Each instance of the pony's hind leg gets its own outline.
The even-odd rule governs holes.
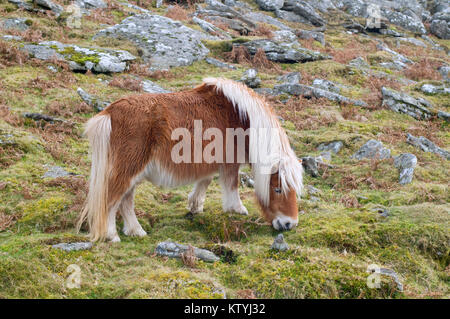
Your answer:
[[[222,194],[223,210],[226,212],[232,212],[245,215],[248,215],[248,212],[245,206],[243,205],[239,195],[238,187],[239,185],[239,165],[235,164],[230,164],[222,166],[220,170],[220,175],[219,179],[221,186],[222,190]]]
[[[211,176],[198,181],[197,181],[192,191],[188,196],[188,208],[191,214],[195,214],[199,213],[203,211],[203,207],[206,195],[207,186],[208,187],[212,180],[212,176]]]
[[[116,223],[116,215],[119,207],[119,203],[115,203],[117,204],[110,205],[107,222],[107,232],[106,239],[112,242],[120,242],[120,238],[117,232]]]
[[[134,194],[135,186],[133,186],[124,196],[119,207],[119,211],[123,219],[124,225],[123,229],[123,233],[128,236],[137,236],[141,237],[147,234],[143,229],[138,221],[134,211]]]

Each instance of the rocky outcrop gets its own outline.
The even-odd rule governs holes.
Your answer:
[[[418,137],[416,137],[408,133],[406,142],[412,145],[421,149],[422,151],[427,152],[435,153],[448,160],[450,160],[450,152],[446,151],[439,147],[431,141],[428,139],[422,136]]]
[[[85,48],[74,45],[65,44],[55,41],[47,41],[36,44],[25,44],[22,49],[34,57],[41,60],[51,60],[55,59],[65,61],[69,64],[70,69],[76,71],[86,71],[88,70],[101,73],[108,73],[123,72],[127,67],[128,62],[136,59],[137,58],[127,51],[121,50],[115,50],[99,48]]]
[[[275,62],[288,63],[307,62],[320,60],[329,59],[330,57],[319,52],[306,49],[294,44],[277,43],[277,42],[270,40],[262,39],[260,40],[255,40],[247,42],[241,45],[245,46],[252,55],[256,53],[258,49],[262,49],[265,53],[268,59]]]
[[[414,98],[406,93],[400,92],[384,87],[382,89],[383,102],[383,106],[387,106],[392,110],[399,113],[404,113],[413,117],[420,120],[424,120],[428,119],[436,114],[432,109],[431,103],[426,100],[422,98]]]
[[[303,96],[307,98],[315,97],[316,98],[325,98],[332,101],[340,103],[351,104],[358,106],[366,107],[368,105],[364,101],[351,99],[334,92],[333,92],[316,87],[299,84],[292,84],[287,83],[283,84],[274,86],[274,90],[280,92],[298,96]]]
[[[22,31],[26,31],[29,27],[27,18],[10,18],[0,21],[0,27],[3,29],[8,30],[10,29]]]
[[[285,1],[283,0],[255,0],[256,2],[262,10],[273,11],[280,9],[283,7]]]
[[[286,11],[291,11],[302,18],[307,21],[311,24],[315,26],[322,26],[326,24],[326,21],[316,12],[315,8],[305,1],[299,0],[285,0],[282,9]]]
[[[125,18],[121,23],[102,30],[95,35],[94,39],[102,36],[123,39],[133,42],[142,52],[142,59],[147,62],[151,63],[152,69],[167,69],[174,66],[178,66],[189,65],[196,61],[204,59],[210,51],[201,43],[201,39],[205,38],[205,34],[187,27],[181,23],[165,17],[157,15],[142,14]]]

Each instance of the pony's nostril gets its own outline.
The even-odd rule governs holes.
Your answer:
[[[280,221],[281,220],[277,220],[277,224],[280,230],[283,230],[284,228]]]
[[[291,223],[289,222],[288,221],[285,225],[285,229],[288,230],[291,228],[290,225],[291,227]]]

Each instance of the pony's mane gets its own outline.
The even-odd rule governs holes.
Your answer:
[[[281,126],[276,116],[266,101],[260,97],[252,90],[243,84],[231,80],[220,78],[206,78],[202,82],[207,85],[212,85],[222,92],[227,99],[232,103],[239,115],[241,121],[249,120],[250,124],[249,159],[252,164],[252,168],[255,178],[255,191],[258,198],[263,205],[268,206],[270,197],[270,185],[271,173],[278,171],[281,189],[285,195],[292,187],[300,197],[303,186],[302,180],[303,168],[292,149],[287,136],[284,130]],[[267,164],[259,161],[261,152],[264,154],[270,154],[269,172]]]

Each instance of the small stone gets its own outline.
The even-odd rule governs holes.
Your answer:
[[[257,78],[257,70],[255,69],[249,69],[245,71],[241,79],[241,81],[245,83],[247,86],[251,88],[256,88],[260,86],[261,80],[258,76]]]
[[[71,176],[76,175],[76,174],[69,172],[67,172],[64,168],[57,166],[50,166],[47,171],[42,177],[45,178],[55,178]]]
[[[226,68],[234,70],[238,69],[234,66],[221,61],[213,58],[207,57],[206,59],[205,57],[205,62],[207,62],[207,63],[215,66],[221,68]]]
[[[169,241],[165,241],[167,242],[162,242],[158,244],[155,251],[157,255],[170,257],[173,258],[181,258],[182,254],[186,252],[189,248],[189,246]],[[220,260],[220,258],[210,251],[205,249],[201,249],[193,246],[194,254],[198,259],[203,260],[207,262],[214,262]]]
[[[334,141],[326,143],[322,143],[318,146],[318,150],[321,151],[330,151],[336,154],[340,151],[343,146],[343,142],[341,141]]]
[[[285,242],[283,234],[278,234],[275,239],[271,247],[271,249],[277,250],[280,251],[285,251],[289,250],[289,245]]]
[[[94,245],[90,242],[77,242],[73,243],[61,243],[53,245],[52,244],[52,248],[67,251],[71,251],[88,250],[92,248],[93,246]]]
[[[404,153],[394,158],[394,163],[395,167],[399,170],[400,174],[399,179],[399,183],[403,185],[406,184],[411,183],[413,178],[414,170],[417,163],[417,159],[415,155],[408,153]]]
[[[315,157],[309,156],[302,158],[302,164],[305,169],[305,171],[313,177],[318,177],[319,175],[317,162]]]

